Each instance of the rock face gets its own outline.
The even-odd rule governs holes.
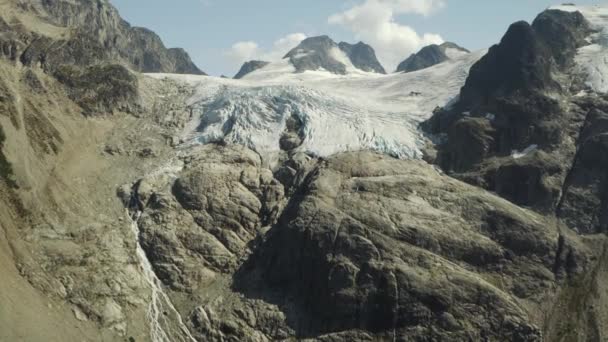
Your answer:
[[[385,70],[377,59],[375,52],[372,47],[362,42],[353,45],[345,42],[340,42],[338,46],[350,59],[353,65],[357,68],[364,71],[369,72],[373,72],[382,74],[386,74]]]
[[[15,18],[8,17],[13,11],[5,11],[7,17],[3,19],[5,30],[0,31],[0,40],[9,59],[20,59],[23,64],[30,65],[40,64],[46,69],[51,69],[60,64],[70,64],[89,65],[97,62],[111,60],[123,63],[137,71],[144,72],[155,72],[205,74],[194,65],[185,51],[181,49],[167,49],[155,33],[144,28],[132,27],[120,17],[115,8],[106,0],[93,2],[84,0],[71,1],[61,0],[47,1],[35,0],[16,7]],[[35,27],[25,19],[32,16],[48,25],[56,26],[54,29],[41,30],[39,25]],[[23,18],[19,25],[7,24],[16,19]]]
[[[269,63],[270,62],[252,60],[254,61],[245,62],[239,71],[234,77],[234,79],[240,79],[247,75],[248,74],[254,71],[262,68],[268,65]]]
[[[491,48],[487,55],[471,68],[470,74],[456,104],[452,108],[438,111],[426,124],[427,131],[444,136],[446,142],[439,147],[437,163],[451,175],[491,190],[520,205],[529,206],[545,213],[555,212],[560,200],[565,179],[574,160],[577,147],[584,143],[580,131],[594,105],[584,105],[572,97],[583,87],[577,76],[569,71],[576,49],[585,44],[584,38],[590,33],[589,24],[579,12],[568,13],[554,10],[549,10],[539,15],[532,25],[525,22],[519,22],[512,25],[499,44]]]
[[[338,44],[327,36],[319,36],[305,39],[295,48],[290,51],[284,58],[289,58],[291,64],[296,68],[296,72],[303,72],[309,70],[317,70],[321,68],[336,74],[347,74],[347,66],[345,63],[350,62],[354,67],[367,72],[385,73],[384,69],[378,61],[372,48],[368,45],[361,42],[357,44],[353,45],[343,42]]]
[[[259,292],[269,286],[280,294],[267,298],[293,298],[293,311],[286,312],[289,322],[301,338],[313,338],[326,333],[340,341],[338,332],[351,331],[346,335],[355,340],[365,340],[366,334],[375,338],[420,341],[432,338],[439,340],[500,340],[541,341],[541,331],[526,314],[521,302],[515,299],[534,298],[552,287],[559,274],[577,273],[584,268],[584,257],[562,270],[563,262],[555,263],[566,255],[558,251],[558,228],[529,211],[518,208],[503,200],[441,175],[424,163],[399,161],[370,153],[353,153],[337,156],[319,165],[311,174],[285,210],[277,226],[269,231],[265,240],[243,269],[244,274],[262,274]],[[250,290],[251,278],[244,276],[241,285],[245,292],[255,296],[261,294]],[[508,276],[496,283],[498,269]],[[529,277],[523,269],[543,276],[539,278]],[[573,255],[579,253],[567,242]]]
[[[604,156],[606,140],[608,129],[606,125],[608,117],[608,100],[605,96],[601,98],[588,98],[577,101],[586,115],[585,121],[577,141],[577,153],[573,159],[571,168],[564,182],[562,196],[557,208],[557,215],[574,228],[583,233],[606,232],[608,228],[606,195],[608,191],[605,175],[606,166]]]
[[[440,45],[435,44],[424,47],[417,53],[412,55],[398,65],[396,72],[411,72],[427,68],[451,59],[459,55],[469,53],[468,50],[461,47],[454,43],[447,42]]]
[[[421,341],[432,337],[438,340],[497,340],[542,341],[541,321],[529,314],[554,301],[565,279],[578,276],[587,270],[592,255],[574,235],[556,221],[519,207],[494,195],[441,174],[426,163],[400,160],[368,152],[346,153],[324,160],[311,161],[298,167],[287,191],[253,152],[243,147],[207,145],[187,157],[183,171],[147,177],[136,183],[132,205],[143,213],[139,223],[142,244],[160,279],[173,291],[190,293],[190,304],[184,306],[191,331],[202,341],[240,340],[261,341],[291,338],[331,341],[391,339]]]
[[[173,182],[171,178],[154,176],[140,180],[134,188],[133,199],[137,209],[143,212],[139,225],[143,247],[152,263],[157,267],[155,271],[166,285],[176,289],[189,289],[198,287],[202,277],[215,273],[231,274],[248,251],[250,242],[256,238],[262,228],[274,224],[281,209],[284,196],[284,186],[273,177],[271,170],[262,167],[260,157],[252,151],[240,146],[220,146],[208,145],[187,160],[185,168]]]

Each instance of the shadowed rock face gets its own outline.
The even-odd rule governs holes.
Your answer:
[[[577,49],[585,44],[584,38],[591,33],[590,26],[579,12],[570,13],[553,10],[548,10],[538,16],[532,25],[525,22],[517,22],[510,27],[498,45],[493,46],[483,58],[471,68],[469,76],[460,94],[459,101],[450,109],[437,111],[433,117],[423,125],[431,133],[444,135],[447,139],[445,144],[440,145],[437,162],[445,170],[453,175],[470,183],[482,186],[499,194],[518,204],[532,207],[542,212],[555,212],[560,200],[565,179],[574,160],[577,148],[582,142],[580,133],[589,111],[594,105],[583,105],[580,100],[573,100],[572,94],[578,93],[583,86],[578,77],[571,72],[570,67]]]
[[[589,26],[582,14],[578,12],[570,13],[557,10],[547,10],[539,15],[532,24],[535,31],[545,41],[555,61],[561,69],[573,65],[574,57],[578,48],[586,44],[585,39],[588,35],[589,31]]]
[[[466,106],[484,105],[496,98],[501,98],[509,96],[516,92],[522,92],[528,94],[535,91],[551,91],[558,90],[559,86],[552,76],[552,71],[554,67],[554,58],[545,41],[529,23],[521,21],[511,25],[500,44],[493,46],[481,60],[471,68],[467,81],[461,92],[461,103]]]
[[[372,47],[362,42],[353,45],[345,42],[339,43],[339,47],[350,59],[353,65],[357,68],[364,71],[385,74],[386,72],[385,70],[377,59],[375,52]]]
[[[465,53],[469,52],[468,50],[461,47],[454,43],[447,42],[440,45],[435,44],[424,47],[417,53],[412,55],[398,65],[396,72],[411,72],[427,68],[446,61],[450,59],[450,58],[446,52],[448,48]]]
[[[234,79],[240,79],[247,75],[248,74],[254,71],[262,68],[269,64],[269,62],[261,61],[257,61],[253,60],[245,63],[243,65],[239,71],[234,77]]]
[[[343,42],[338,44],[327,36],[320,36],[305,39],[295,48],[290,51],[284,58],[289,58],[292,65],[296,68],[296,72],[303,72],[309,70],[317,70],[321,68],[336,74],[347,74],[346,65],[341,61],[337,55],[343,53],[357,69],[369,72],[385,73],[384,69],[378,61],[374,51],[370,46],[361,42],[357,44],[353,45]]]
[[[608,180],[605,175],[608,168],[606,154],[608,131],[608,100],[605,96],[601,98],[588,98],[579,100],[579,104],[587,113],[586,118],[577,142],[578,150],[572,162],[572,166],[564,183],[562,196],[557,209],[557,215],[579,232],[589,234],[608,231]]]

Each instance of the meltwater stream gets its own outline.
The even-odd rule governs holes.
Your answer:
[[[150,326],[150,336],[152,342],[171,342],[175,341],[184,342],[196,342],[196,340],[192,335],[184,323],[180,314],[176,309],[168,296],[164,291],[160,280],[155,273],[150,262],[141,246],[139,239],[140,229],[139,231],[138,221],[142,213],[138,211],[132,215],[128,215],[131,221],[131,230],[136,241],[136,254],[144,276],[151,289],[151,297],[147,312],[147,319]],[[175,317],[175,322],[169,321],[169,314]]]

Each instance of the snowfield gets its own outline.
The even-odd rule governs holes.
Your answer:
[[[591,35],[588,39],[590,45],[581,48],[576,58],[577,65],[580,71],[587,75],[587,85],[594,91],[604,93],[608,92],[608,6],[604,5],[582,6],[562,5],[550,7],[553,9],[572,12],[577,11],[581,12],[597,32]]]
[[[165,74],[149,74],[150,78],[169,78],[186,83],[196,88],[196,93],[187,104],[193,107],[193,120],[183,133],[182,139],[188,144],[201,144],[220,141],[245,145],[271,160],[280,151],[279,140],[286,127],[286,120],[292,116],[298,117],[302,125],[300,134],[303,138],[303,144],[297,149],[319,156],[328,156],[339,152],[370,149],[402,158],[420,158],[423,140],[418,128],[419,123],[429,118],[436,107],[446,105],[456,97],[465,82],[470,68],[486,51],[480,51],[459,56],[455,59],[427,69],[411,73],[383,75],[363,72],[347,64],[348,75],[336,75],[323,70],[294,73],[294,67],[286,60],[273,63],[238,80],[201,76]]]

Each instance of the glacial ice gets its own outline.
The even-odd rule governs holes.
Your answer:
[[[339,152],[358,150],[373,150],[400,158],[420,158],[423,138],[418,128],[419,123],[429,118],[436,107],[446,105],[457,96],[466,79],[469,69],[486,51],[478,51],[417,72],[385,75],[363,72],[347,64],[348,75],[336,75],[323,70],[294,73],[294,67],[286,60],[273,63],[246,76],[240,80],[235,80],[201,76],[164,74],[149,74],[150,77],[163,78],[167,77],[195,86],[196,94],[186,103],[193,107],[194,118],[183,133],[182,139],[188,144],[201,144],[220,141],[245,145],[271,160],[280,149],[279,142],[288,118],[292,116],[299,118],[302,125],[300,134],[303,138],[303,144],[297,149],[317,156],[328,156]]]

